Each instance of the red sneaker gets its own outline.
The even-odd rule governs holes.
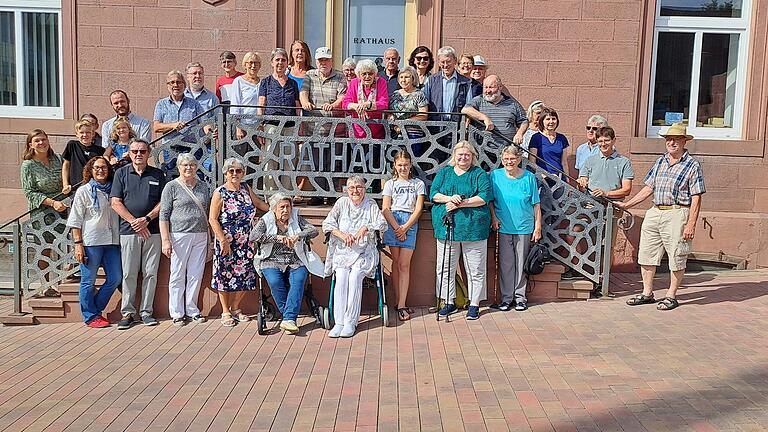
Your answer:
[[[111,325],[111,323],[102,316],[101,315],[96,318],[101,321],[107,327]]]
[[[90,328],[103,328],[108,327],[111,325],[105,319],[99,316],[99,317],[95,318],[88,323],[86,325]]]

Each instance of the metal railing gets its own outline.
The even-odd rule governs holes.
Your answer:
[[[250,115],[228,113],[232,105],[219,105],[194,118],[180,132],[170,132],[152,141],[151,162],[172,177],[178,175],[174,160],[179,153],[191,151],[200,161],[200,177],[212,187],[223,182],[222,164],[228,157],[236,157],[243,162],[246,172],[244,180],[250,183],[255,192],[266,196],[278,191],[293,195],[333,198],[343,195],[341,186],[349,175],[362,175],[368,182],[381,184],[392,176],[389,170],[395,151],[403,149],[411,153],[417,175],[429,185],[437,171],[449,163],[452,145],[466,138],[478,149],[481,166],[488,171],[500,166],[500,149],[512,141],[473,122],[458,121],[362,120],[350,117]],[[602,244],[610,245],[612,209],[610,202],[599,200],[575,187],[561,176],[551,174],[533,164],[526,167],[537,175],[541,194],[543,240],[554,258],[596,283],[602,279],[605,291],[610,271],[610,253],[603,253]],[[77,271],[65,219],[52,209],[46,207],[21,215],[1,227],[12,226],[12,236],[18,243],[14,257],[15,290],[21,311],[21,296],[32,296],[58,284]],[[380,196],[379,189],[370,192],[375,198]]]

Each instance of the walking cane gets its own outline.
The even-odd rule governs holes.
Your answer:
[[[439,321],[440,315],[440,301],[443,297],[443,285],[446,289],[445,294],[445,305],[448,301],[448,286],[445,282],[445,277],[450,278],[452,254],[453,230],[453,215],[451,212],[447,212],[443,218],[443,222],[446,227],[446,241],[443,248],[443,259],[441,268],[440,285],[440,290],[437,302],[436,320]],[[445,272],[446,260],[445,261],[446,249],[448,252],[448,273]],[[445,322],[449,322],[449,315],[446,315]]]

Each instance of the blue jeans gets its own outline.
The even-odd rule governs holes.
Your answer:
[[[84,322],[87,323],[99,316],[107,305],[115,290],[122,280],[121,252],[119,245],[106,245],[104,246],[85,246],[86,264],[80,264],[81,281],[80,286],[80,305]],[[103,267],[106,277],[104,284],[97,290],[94,285],[99,267]]]
[[[262,274],[267,280],[269,286],[278,308],[283,316],[283,320],[296,320],[299,312],[303,295],[305,282],[308,276],[308,271],[306,267],[302,266],[295,269],[288,267],[284,272],[276,268],[262,268]],[[287,281],[288,287],[285,286]]]

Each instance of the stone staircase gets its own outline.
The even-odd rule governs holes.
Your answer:
[[[557,263],[553,263],[546,265],[542,273],[529,278],[529,292],[528,297],[529,303],[537,303],[548,302],[558,300],[586,300],[590,298],[590,293],[593,288],[593,282],[586,280],[577,280],[567,281],[561,280],[563,274],[567,270],[564,265]]]

